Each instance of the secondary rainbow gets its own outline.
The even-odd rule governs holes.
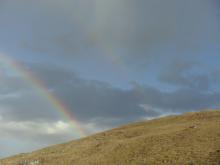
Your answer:
[[[76,133],[81,137],[87,136],[85,131],[80,125],[80,124],[74,116],[70,112],[64,103],[57,97],[50,92],[49,91],[46,85],[31,72],[23,67],[19,62],[14,60],[8,56],[4,55],[5,54],[0,54],[0,64],[10,68],[10,70],[11,70],[17,74],[29,84],[33,87],[40,96],[45,98],[52,106],[55,110],[59,111],[59,112],[64,118],[76,131],[75,133]]]

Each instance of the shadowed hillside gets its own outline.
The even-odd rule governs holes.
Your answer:
[[[136,123],[118,128],[81,139],[50,147],[28,154],[22,154],[9,158],[0,161],[0,165],[129,165],[149,165],[166,164],[170,165],[174,164],[189,165],[220,165],[220,110],[215,111],[209,111],[194,113],[189,113],[179,116],[170,116],[149,121]]]

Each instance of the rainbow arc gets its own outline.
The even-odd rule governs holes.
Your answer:
[[[4,66],[9,68],[14,72],[26,82],[33,87],[33,89],[51,105],[54,109],[55,110],[59,112],[64,118],[74,129],[79,136],[82,137],[86,136],[86,131],[82,128],[80,124],[74,116],[67,107],[62,100],[61,100],[51,92],[49,90],[46,85],[31,72],[23,67],[19,62],[14,60],[8,56],[1,54],[0,55],[0,64]]]

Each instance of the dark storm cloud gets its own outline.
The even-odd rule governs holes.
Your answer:
[[[177,112],[179,113],[192,110],[199,110],[205,108],[215,107],[219,106],[218,100],[220,99],[220,93],[216,92],[209,92],[205,90],[198,90],[197,86],[194,88],[186,88],[181,86],[176,90],[168,92],[161,91],[160,89],[146,85],[141,85],[135,84],[132,88],[124,90],[119,88],[116,88],[107,83],[91,80],[82,79],[75,74],[55,67],[49,67],[37,66],[34,71],[41,78],[53,89],[54,94],[60,97],[68,106],[72,113],[76,115],[79,120],[87,121],[98,118],[106,118],[119,119],[123,122],[130,121],[144,117],[150,117],[170,112]],[[148,107],[148,111],[146,111],[146,107]],[[161,109],[158,113],[157,109]]]
[[[161,109],[163,113],[170,112],[176,112],[181,113],[183,112],[197,110],[206,109],[219,106],[220,93],[217,92],[215,93],[202,92],[197,90],[189,89],[181,89],[171,92],[163,92],[158,90],[154,88],[145,87],[141,87],[144,92],[143,102],[145,102],[145,104],[149,105],[152,107],[160,108]]]
[[[57,119],[59,115],[53,112],[52,109],[51,105],[49,105],[44,96],[40,95],[39,94],[38,89],[35,84],[32,84],[26,79],[21,76],[20,72],[15,72],[8,67],[4,68],[1,64],[0,69],[2,73],[1,75],[0,88],[0,115],[1,117],[1,114],[4,119],[20,121],[23,120],[23,121],[31,119],[32,120],[38,120],[46,116],[47,120],[53,120]]]
[[[58,113],[52,109],[55,109],[38,95],[31,90],[29,92],[23,93],[19,93],[19,96],[13,98],[13,97],[6,99],[0,101],[1,105],[1,109],[4,109],[0,112],[5,119],[19,121],[25,121],[30,120],[37,121],[44,120],[51,121],[58,120],[59,118],[59,114],[56,114]]]
[[[27,29],[28,36],[21,38],[20,43],[21,47],[40,53],[44,52],[52,55],[72,57],[81,56],[90,58],[91,54],[89,53],[91,49],[111,49],[121,58],[126,62],[132,64],[136,61],[148,62],[150,59],[160,55],[151,54],[152,49],[163,48],[167,46],[174,45],[180,52],[174,56],[180,56],[183,51],[190,49],[195,50],[200,48],[203,40],[211,40],[219,36],[219,25],[213,8],[214,2],[205,0],[183,1],[170,0],[166,1],[158,0],[141,0],[137,1],[125,0],[118,1],[114,0],[110,1],[106,0],[82,1],[77,0],[69,1],[53,1],[49,0],[43,1],[31,1],[21,0],[18,2],[8,2],[5,8],[5,13],[14,10],[14,15],[11,13],[9,18],[12,22],[16,20],[20,22],[19,27]],[[96,57],[96,53],[91,56]],[[166,55],[168,58],[173,56]]]
[[[159,76],[159,80],[163,83],[166,83],[175,86],[182,87],[186,87],[201,90],[207,90],[210,86],[211,80],[214,76],[215,77],[217,76],[213,74],[201,73],[193,73],[193,70],[197,69],[198,71],[198,67],[201,65],[199,63],[182,59],[177,59],[179,60],[173,60],[165,67],[163,69]]]
[[[33,73],[38,77],[42,79],[48,87],[47,91],[57,96],[66,103],[71,111],[80,121],[83,120],[87,121],[93,118],[106,117],[118,118],[122,120],[135,119],[145,114],[138,104],[139,97],[131,91],[126,91],[113,87],[107,83],[105,83],[93,80],[86,80],[82,79],[72,72],[55,66],[38,64],[35,68],[32,64]],[[37,121],[42,120],[51,121],[59,119],[59,115],[54,111],[54,107],[45,99],[45,96],[39,95],[38,90],[35,85],[22,81],[20,77],[8,77],[7,75],[0,83],[2,92],[0,96],[1,110],[1,114],[5,119],[17,121],[30,121],[28,120]],[[126,114],[124,110],[127,110]]]
[[[69,108],[76,117],[81,120],[89,120],[95,118],[117,118],[123,120],[130,120],[138,118],[144,115],[145,113],[139,105],[140,96],[131,90],[125,90],[114,87],[107,83],[94,80],[89,80],[83,79],[79,77],[74,73],[70,71],[64,70],[60,68],[52,67],[36,66],[34,69],[36,75],[40,78],[51,88],[53,93],[62,99],[67,104]]]
[[[0,3],[0,8],[4,7],[5,0],[1,0]]]

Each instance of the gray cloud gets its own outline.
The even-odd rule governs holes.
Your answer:
[[[129,89],[122,89],[114,87],[107,83],[93,80],[82,79],[75,74],[64,70],[53,67],[45,68],[41,66],[34,69],[34,70],[38,76],[54,89],[54,94],[60,97],[69,107],[72,112],[80,119],[86,121],[97,118],[112,118],[119,119],[123,122],[131,121],[148,115],[150,117],[168,112],[179,112],[179,113],[192,110],[199,110],[205,108],[215,107],[219,106],[218,100],[220,96],[218,92],[210,92],[206,90],[206,88],[197,85],[200,80],[197,75],[193,75],[199,80],[195,81],[195,87],[186,88],[182,82],[179,88],[175,90],[166,92],[160,90],[160,89],[146,85],[135,84]],[[140,105],[146,105],[152,109],[146,112],[146,108]],[[190,63],[182,65],[189,67]],[[157,111],[158,108],[163,110],[160,112]],[[183,71],[186,67],[182,67]],[[156,111],[152,111],[154,107]],[[190,85],[187,82],[186,86]],[[46,75],[52,75],[49,77]]]
[[[197,0],[191,1],[182,1],[170,0],[166,1],[158,0],[137,1],[125,0],[120,1],[113,0],[110,2],[106,0],[99,0],[80,2],[79,0],[67,1],[53,1],[49,0],[43,1],[33,1],[21,0],[17,2],[8,1],[4,11],[6,13],[13,9],[15,11],[7,17],[11,22],[9,24],[16,20],[19,24],[20,29],[27,28],[26,32],[29,36],[25,35],[20,41],[21,46],[34,52],[38,52],[38,56],[44,52],[59,56],[74,57],[95,58],[100,53],[107,57],[110,52],[125,62],[131,64],[138,61],[138,64],[147,62],[152,58],[159,55],[152,54],[152,50],[160,48],[161,50],[174,44],[180,57],[183,51],[188,50],[200,50],[203,40],[209,41],[218,40],[219,36],[219,24],[214,6],[214,1]],[[87,53],[94,49],[104,51],[95,54]]]
[[[155,117],[165,114],[180,113],[188,111],[219,107],[219,74],[218,67],[213,66],[203,69],[204,65],[199,63],[199,60],[208,65],[213,62],[213,55],[210,48],[207,48],[210,59],[206,61],[201,57],[208,57],[202,49],[220,42],[218,13],[213,0],[208,1],[202,0],[166,0],[140,0],[136,1],[128,0],[71,0],[37,0],[21,0],[17,1],[8,0],[0,2],[0,16],[1,32],[0,45],[11,52],[12,56],[22,60],[28,70],[36,75],[36,77],[44,82],[49,92],[62,100],[69,110],[79,121],[90,134],[95,132],[137,120]],[[4,68],[1,64],[0,69],[0,133],[5,136],[0,138],[0,149],[11,145],[1,143],[1,139],[5,139],[15,137],[21,141],[26,140],[29,147],[32,142],[37,141],[36,147],[66,140],[75,136],[66,131],[62,132],[56,124],[64,120],[49,102],[37,92],[36,87],[27,82],[8,68]],[[127,76],[123,70],[119,82],[127,87],[123,89],[112,85],[118,71],[117,65],[125,65]],[[138,81],[131,86],[126,86],[128,80]],[[110,77],[106,83],[103,77]],[[87,76],[81,74],[86,70]],[[169,88],[163,89],[164,86]],[[93,81],[91,77],[95,77]]]
[[[82,123],[89,123],[92,121],[101,122],[109,118],[118,122],[107,123],[106,127],[114,126],[148,117],[154,117],[166,113],[179,113],[194,110],[199,110],[205,108],[218,107],[219,105],[218,101],[220,98],[218,91],[212,92],[207,90],[211,83],[208,80],[207,86],[199,85],[203,83],[203,78],[200,79],[199,75],[194,75],[191,77],[181,77],[183,72],[187,71],[195,64],[184,62],[175,63],[174,68],[168,69],[168,76],[166,71],[163,78],[164,82],[176,85],[179,87],[174,90],[168,91],[163,91],[159,88],[154,87],[147,85],[134,84],[130,89],[123,89],[115,87],[108,83],[95,80],[88,80],[80,77],[72,71],[58,66],[47,64],[47,65],[40,63],[29,63],[29,70],[33,72],[33,74],[44,82],[49,92],[62,100],[72,114]],[[36,88],[24,82],[18,77],[13,77],[2,80],[1,83],[1,90],[5,90],[5,92],[1,92],[0,98],[1,108],[0,114],[7,120],[21,121],[43,121],[55,121],[60,120],[59,114],[54,109],[35,89]],[[193,76],[194,80],[190,81]]]
[[[48,86],[52,89],[53,93],[65,101],[65,102],[76,117],[83,120],[87,120],[94,118],[118,118],[123,121],[135,119],[140,117],[145,114],[141,107],[139,105],[140,96],[133,91],[116,88],[107,83],[94,80],[88,80],[80,78],[76,74],[71,72],[64,69],[54,67],[46,66],[48,67],[41,66],[37,66],[34,68],[35,73],[39,78],[44,80]]]
[[[163,91],[158,88],[147,85],[141,85],[135,82],[132,87],[128,89],[123,89],[117,88],[105,82],[83,79],[73,72],[64,68],[49,64],[45,65],[40,63],[29,63],[29,68],[38,78],[43,80],[48,88],[48,90],[61,99],[67,106],[72,114],[77,118],[80,123],[90,134],[105,129],[110,128],[133,121],[160,116],[164,114],[177,113],[208,108],[215,108],[219,106],[220,93],[203,90],[198,90],[191,88],[179,87],[181,88],[171,91]],[[13,137],[16,135],[17,140],[26,139],[31,143],[32,140],[38,142],[33,148],[41,147],[47,144],[51,144],[61,142],[72,138],[76,136],[71,134],[68,130],[63,132],[56,123],[63,120],[46,101],[37,94],[36,91],[20,80],[19,77],[13,77],[13,83],[9,77],[5,81],[1,81],[2,88],[14,89],[1,94],[0,99],[0,132],[3,137]],[[19,90],[14,90],[15,86],[20,86]],[[20,81],[20,85],[16,84]]]
[[[216,77],[215,76],[214,74],[201,73],[197,73],[193,70],[195,70],[202,66],[202,65],[196,62],[192,61],[188,61],[184,59],[179,59],[175,60],[172,60],[166,67],[162,68],[164,70],[160,73],[159,77],[159,81],[163,82],[161,83],[166,83],[172,85],[180,87],[186,87],[201,90],[207,90],[210,86],[211,81],[212,77]]]
[[[208,93],[202,92],[195,90],[186,89],[182,89],[172,92],[167,93],[169,92],[164,93],[156,91],[153,92],[156,92],[152,94],[157,95],[159,96],[154,100],[149,97],[151,96],[146,96],[146,100],[148,98],[150,98],[151,102],[147,101],[145,101],[149,104],[153,104],[151,105],[161,108],[166,112],[166,110],[175,112],[181,112],[191,111],[195,110],[208,109],[212,107],[218,107],[219,105],[218,101],[219,97],[219,93]]]

